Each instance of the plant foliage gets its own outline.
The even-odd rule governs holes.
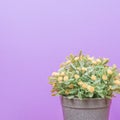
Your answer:
[[[53,72],[51,76],[49,78],[49,82],[52,86],[52,91],[51,89],[52,95],[53,96],[60,95],[68,97],[69,99],[78,98],[82,99],[87,98],[111,98],[113,97],[115,93],[120,93],[120,74],[116,66],[117,65],[109,66],[107,64],[109,61],[109,59],[105,58],[97,58],[91,57],[88,55],[83,55],[81,50],[78,56],[76,56],[72,54],[71,55],[67,57],[65,62],[61,64],[59,69],[57,72]]]

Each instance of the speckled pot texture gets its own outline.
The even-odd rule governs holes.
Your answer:
[[[77,98],[73,99],[69,99],[65,97],[61,97],[61,101],[63,112],[64,120],[109,120],[109,113],[111,102],[111,100],[109,99],[99,99],[93,98],[81,100]]]

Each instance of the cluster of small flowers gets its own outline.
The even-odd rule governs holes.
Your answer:
[[[87,61],[91,62],[92,65],[102,64],[100,63],[104,62],[104,63],[109,61],[109,59],[108,58],[98,59],[100,58],[96,59],[94,57],[90,57],[88,54],[85,58],[88,60]],[[75,57],[72,61],[70,60],[68,60],[60,65],[60,67],[65,67],[67,65],[72,64],[70,63],[75,62],[83,60],[84,58],[83,56],[77,57],[79,56]]]
[[[81,56],[73,57],[73,58],[68,60],[60,65],[60,69],[62,66],[63,70],[58,72],[53,72],[50,78],[54,80],[53,81],[49,83],[53,86],[53,88],[60,86],[59,85],[68,81],[71,79],[76,80],[77,85],[81,88],[81,89],[86,90],[91,93],[95,93],[94,92],[96,89],[96,85],[95,87],[92,83],[91,85],[92,82],[88,83],[90,82],[82,82],[85,81],[81,79],[81,75],[79,73],[81,73],[83,75],[88,72],[89,72],[89,66],[92,66],[94,69],[94,66],[96,66],[100,65],[104,68],[106,72],[103,72],[102,76],[100,75],[96,75],[96,73],[94,72],[89,75],[91,76],[89,76],[92,81],[96,81],[96,80],[100,79],[104,81],[107,81],[108,82],[112,76],[112,75],[115,76],[113,81],[109,87],[112,88],[112,84],[115,85],[120,86],[120,73],[115,75],[115,69],[117,68],[116,65],[113,65],[113,67],[110,67],[106,66],[106,63],[110,60],[106,58],[101,58],[95,59],[94,57],[90,57],[89,55],[85,56]],[[67,88],[65,89],[65,93],[66,95],[70,94],[70,89],[74,89],[76,86],[75,84],[70,82],[69,84],[66,84]],[[74,72],[68,75],[65,70],[66,66],[71,65],[71,64],[76,65],[75,68],[75,69],[77,69],[72,71]],[[88,67],[83,66],[81,67],[77,64],[77,65],[75,64],[81,62],[79,61],[85,61],[89,62]],[[53,89],[52,92],[53,92],[57,90]],[[77,70],[78,70],[78,74],[76,71]],[[54,93],[53,95],[55,95]]]
[[[93,86],[89,85],[88,84],[81,81],[77,83],[79,84],[77,85],[79,85],[84,89],[88,90],[89,92],[93,93],[95,89]]]

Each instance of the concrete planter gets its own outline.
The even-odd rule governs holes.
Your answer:
[[[71,99],[71,100],[65,97],[61,97],[61,101],[63,112],[64,120],[108,120],[109,118],[109,112],[110,108],[111,100],[107,99],[95,99],[97,98],[91,99],[93,98],[81,100],[77,98],[73,99]]]

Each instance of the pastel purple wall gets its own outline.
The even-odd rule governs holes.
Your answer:
[[[0,120],[63,120],[60,102],[58,97],[51,97],[50,92],[51,87],[48,84],[48,77],[52,71],[56,71],[60,63],[64,60],[65,56],[69,55],[71,52],[77,54],[81,48],[85,53],[97,56],[106,57],[110,58],[112,63],[116,63],[120,68],[120,4],[120,0],[18,0],[1,0],[0,3]],[[120,120],[120,96],[113,99],[112,108],[110,116],[110,120]]]

